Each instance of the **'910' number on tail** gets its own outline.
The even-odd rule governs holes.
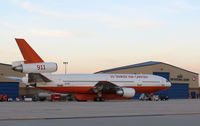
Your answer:
[[[37,69],[40,70],[45,70],[45,65],[37,65]]]

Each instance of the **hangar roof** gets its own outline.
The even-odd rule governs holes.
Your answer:
[[[180,68],[166,63],[154,61],[148,61],[150,62],[145,62],[131,65],[119,67],[105,70],[103,70],[95,73],[106,72],[108,72],[118,70],[131,68],[140,67],[152,65],[159,64],[164,64],[169,65],[182,70],[186,71],[191,73],[198,74],[198,73],[193,72]]]

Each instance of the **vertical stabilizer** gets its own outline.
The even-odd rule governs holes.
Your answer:
[[[22,54],[25,61],[24,62],[25,64],[30,63],[40,63],[44,62],[41,58],[31,47],[24,39],[20,39],[16,38],[15,39],[21,52],[21,54]]]

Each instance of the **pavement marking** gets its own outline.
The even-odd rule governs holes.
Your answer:
[[[0,119],[0,121],[4,121],[17,120],[45,120],[45,118],[7,118],[5,119]]]
[[[155,114],[139,115],[123,115],[111,116],[113,115],[109,116],[87,116],[83,117],[85,116],[77,117],[58,117],[42,118],[14,118],[0,119],[0,121],[4,121],[17,120],[53,120],[68,119],[92,119],[97,118],[101,119],[106,118],[119,118],[134,117],[150,117],[154,116],[154,117],[158,116],[156,117],[163,116],[176,116],[191,115],[200,115],[200,112],[196,113],[180,113],[164,114]]]

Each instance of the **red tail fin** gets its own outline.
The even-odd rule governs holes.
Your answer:
[[[31,47],[24,39],[19,39],[15,38],[16,41],[21,52],[23,56],[25,61],[24,60],[25,65],[27,63],[39,63],[44,62],[41,58]]]

